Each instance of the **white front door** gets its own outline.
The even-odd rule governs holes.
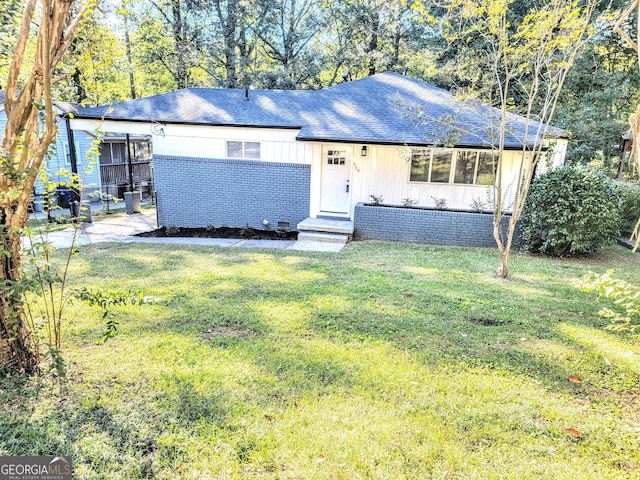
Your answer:
[[[323,145],[322,166],[322,181],[320,201],[320,209],[321,213],[337,214],[343,215],[349,213],[350,207],[350,184],[351,162],[351,147],[343,146],[331,146]]]

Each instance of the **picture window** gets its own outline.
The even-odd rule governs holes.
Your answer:
[[[431,148],[417,148],[412,151],[411,159],[410,182],[441,183],[447,183],[473,185],[494,185],[499,158],[499,154],[491,151],[469,150],[458,150]]]

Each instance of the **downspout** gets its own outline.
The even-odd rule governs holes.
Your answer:
[[[64,115],[67,134],[67,138],[69,143],[69,149],[71,169],[72,174],[77,175],[78,173],[76,152],[74,135],[70,125],[69,113]],[[72,201],[80,201],[81,196],[79,189],[79,185],[74,185],[72,181],[71,189],[73,193]],[[73,210],[72,215],[73,217]]]
[[[70,161],[71,165],[71,170],[73,174],[78,174],[77,164],[76,151],[73,131],[70,126],[70,120],[68,114],[65,114],[64,116],[67,134],[69,145]]]

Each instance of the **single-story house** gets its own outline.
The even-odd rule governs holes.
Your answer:
[[[100,189],[100,170],[93,162],[89,153],[92,149],[96,137],[88,131],[72,130],[69,122],[70,118],[78,110],[79,105],[74,103],[55,101],[53,107],[57,115],[58,127],[58,132],[49,157],[45,159],[45,168],[52,182],[69,182],[69,176],[60,174],[62,171],[79,173],[80,182],[83,186],[83,196],[87,199]],[[5,91],[0,91],[0,141],[4,135],[5,126],[7,121],[4,104]],[[42,206],[44,187],[40,177],[34,188],[35,209],[40,210]],[[61,189],[61,195],[63,206],[67,207],[67,202],[70,198],[65,189]]]
[[[103,131],[151,136],[159,223],[168,227],[198,227],[215,226],[295,229],[306,219],[329,219],[355,222],[355,236],[446,243],[493,245],[490,218],[487,232],[478,232],[479,210],[490,209],[498,162],[502,162],[509,179],[504,195],[508,205],[522,157],[525,125],[524,118],[510,115],[504,155],[500,159],[495,151],[498,110],[457,100],[451,93],[415,79],[389,72],[319,90],[263,90],[190,88],[101,107],[80,109],[72,120],[73,128],[90,131],[99,120]],[[550,142],[548,159],[540,165],[562,165],[567,142],[560,130],[551,129],[557,138]],[[529,123],[526,145],[531,148],[543,141],[538,131],[539,123]],[[372,216],[372,202],[421,208],[389,208]],[[432,227],[440,230],[436,236],[425,235]]]

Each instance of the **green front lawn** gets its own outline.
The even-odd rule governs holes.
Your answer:
[[[52,379],[0,379],[0,455],[70,454],[78,478],[129,479],[137,478],[222,479],[637,479],[640,475],[640,341],[603,330],[606,322],[597,315],[600,305],[593,296],[579,292],[570,283],[591,269],[601,272],[615,267],[617,277],[640,283],[640,256],[615,246],[595,260],[565,261],[514,255],[510,280],[495,278],[498,259],[496,251],[356,241],[339,254],[105,244],[85,248],[73,264],[73,285],[138,290],[159,298],[158,303],[116,310],[121,325],[117,337],[102,345],[100,311],[73,304],[65,341],[70,374],[61,387]]]

